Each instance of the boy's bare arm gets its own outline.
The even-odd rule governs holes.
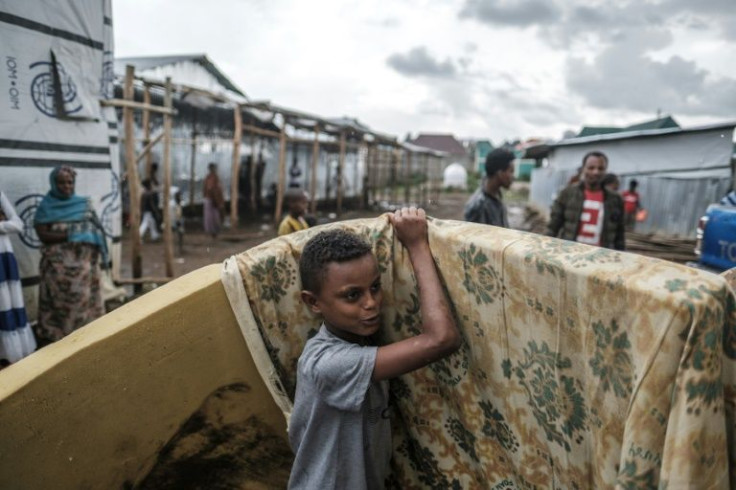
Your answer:
[[[442,288],[429,245],[426,216],[423,210],[411,207],[399,210],[390,216],[390,220],[400,241],[408,250],[418,285],[422,326],[422,331],[420,335],[378,348],[373,375],[373,379],[380,380],[392,378],[417,369],[449,355],[459,348],[461,339],[450,310],[447,298]]]

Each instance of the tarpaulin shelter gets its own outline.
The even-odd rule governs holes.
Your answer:
[[[102,106],[100,102],[113,97],[113,37],[110,0],[80,0],[72,3],[41,0],[26,2],[3,0],[0,4],[0,41],[3,71],[0,79],[0,164],[2,175],[0,185],[25,223],[25,233],[12,239],[21,274],[27,311],[33,319],[37,309],[36,291],[40,243],[33,227],[35,211],[40,201],[49,189],[49,173],[58,164],[67,164],[77,169],[76,194],[90,197],[102,222],[110,246],[113,265],[117,263],[120,253],[118,243],[120,235],[120,180],[116,115],[114,109]]]

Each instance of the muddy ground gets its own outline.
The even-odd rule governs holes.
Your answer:
[[[245,219],[236,229],[227,229],[215,240],[203,233],[200,216],[188,217],[182,250],[175,244],[174,251],[174,272],[177,277],[207,265],[221,262],[232,255],[239,253],[263,242],[276,237],[276,227],[266,213],[258,219]],[[530,231],[543,232],[546,219],[546,210],[530,213],[527,208],[528,184],[516,182],[504,198],[509,209],[509,220],[512,228]],[[691,252],[694,246],[694,240],[682,240],[678,245],[679,250],[676,256],[671,253],[671,248],[661,248],[663,239],[654,237],[635,234],[626,238],[635,253],[682,262],[697,259]],[[471,193],[462,191],[443,192],[438,200],[425,208],[430,216],[441,219],[453,219],[462,220],[464,205]],[[143,262],[143,275],[149,277],[165,277],[164,245],[160,242],[144,242],[142,250]],[[121,278],[131,277],[130,242],[129,232],[125,229],[122,243]],[[376,208],[367,210],[347,209],[339,219],[350,219],[376,217],[387,210]],[[317,218],[320,223],[335,221],[336,216],[318,210]],[[143,292],[157,286],[156,284],[147,284]],[[133,296],[133,287],[127,286],[128,293]]]
[[[269,219],[268,215],[264,215],[260,220],[247,220],[235,229],[227,229],[215,240],[203,233],[201,221],[198,217],[189,218],[186,223],[186,229],[183,248],[181,253],[175,243],[174,250],[174,272],[177,277],[207,265],[221,262],[227,258],[277,236],[276,227]],[[429,215],[440,219],[462,219],[464,204],[470,194],[466,192],[442,193],[438,203],[434,203],[426,208]],[[143,275],[150,277],[165,277],[164,247],[162,241],[154,242],[145,241],[142,248]],[[125,230],[123,235],[121,261],[121,277],[131,277],[130,242],[129,230]],[[376,217],[385,212],[379,209],[369,210],[346,210],[340,219],[350,219]],[[330,218],[329,214],[318,211],[317,216],[320,223],[334,221],[338,218]]]

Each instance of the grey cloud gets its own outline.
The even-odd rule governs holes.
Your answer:
[[[457,61],[458,63],[463,69],[465,71],[469,70],[472,64],[473,60],[472,58],[468,57],[459,57]]]
[[[608,20],[605,15],[600,9],[583,5],[574,7],[571,12],[570,17],[572,21],[590,25],[601,24],[605,23]]]
[[[713,14],[722,14],[733,13],[734,7],[733,0],[700,0],[697,2],[693,2],[690,0],[666,0],[664,3],[667,8],[674,9],[678,11],[690,11],[695,13],[702,12]]]
[[[732,41],[736,41],[736,16],[728,20],[723,22],[723,33],[726,38]]]
[[[700,29],[703,25],[713,26],[721,30],[728,39],[736,39],[736,10],[732,0],[705,0],[699,3],[688,0],[662,0],[656,3],[651,1],[605,2],[592,6],[581,0],[465,0],[459,14],[460,18],[476,20],[481,23],[523,28],[533,26],[538,27],[540,36],[554,48],[565,49],[573,42],[592,35],[607,44],[614,43],[621,32],[637,29],[666,31],[672,23],[681,23],[688,18],[686,24]]]
[[[693,30],[718,29],[729,41],[736,41],[736,11],[732,0],[704,0],[698,3],[687,0],[637,0],[591,4],[580,0],[547,0],[547,10],[537,9],[535,1],[465,0],[460,16],[488,24],[524,27],[535,26],[540,37],[554,48],[567,49],[574,43],[582,42],[586,46],[601,45],[599,53],[591,62],[569,57],[566,68],[567,87],[597,108],[624,109],[651,113],[658,109],[673,113],[732,117],[736,94],[736,80],[731,78],[717,78],[691,61],[675,56],[666,61],[655,61],[646,54],[663,49],[673,44],[672,26],[683,26]],[[518,101],[509,101],[510,106],[522,111],[533,111]]]
[[[560,10],[552,1],[538,0],[466,0],[465,4],[459,14],[461,18],[471,18],[489,24],[525,27],[541,23],[557,21],[561,14]]]
[[[732,116],[734,102],[736,98],[736,80],[727,78],[714,79],[704,70],[698,68],[695,63],[675,56],[663,63],[646,57],[643,51],[637,51],[628,46],[614,46],[605,50],[590,63],[580,59],[572,58],[567,62],[566,75],[568,87],[594,106],[607,109],[626,109],[643,112],[652,112],[660,108],[666,112],[694,115],[709,115]]]
[[[534,125],[541,125],[550,126],[562,123],[573,124],[579,124],[580,117],[575,108],[569,106],[568,101],[558,100],[545,100],[538,97],[535,90],[523,87],[515,82],[510,89],[486,89],[485,92],[492,105],[503,108],[502,112],[509,116],[515,117]]]
[[[421,76],[439,78],[451,78],[455,76],[457,71],[454,63],[449,58],[441,62],[430,55],[425,47],[415,47],[405,54],[397,53],[390,55],[385,62],[392,68],[403,75],[410,77],[419,77]]]
[[[702,19],[697,17],[688,18],[685,22],[686,26],[691,29],[701,31],[705,31],[709,29],[710,25]]]
[[[452,112],[451,108],[445,103],[441,101],[434,99],[426,99],[420,103],[417,108],[417,112],[422,115],[433,116],[440,116],[444,117],[451,116]]]

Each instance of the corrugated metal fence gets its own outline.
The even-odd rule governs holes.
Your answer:
[[[638,189],[642,202],[648,213],[646,221],[636,224],[636,231],[643,233],[657,233],[671,236],[694,237],[698,220],[705,212],[708,205],[718,201],[730,190],[731,182],[729,178],[717,177],[669,178],[665,176],[634,176],[620,175],[621,191],[626,189],[630,178],[635,178],[639,183]],[[530,195],[530,202],[548,211],[554,199],[572,175],[572,171],[541,168],[532,172]]]

